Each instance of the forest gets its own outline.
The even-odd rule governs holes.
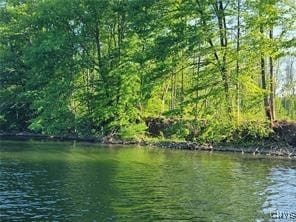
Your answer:
[[[110,136],[125,139],[139,140],[147,137],[164,138],[174,140],[206,141],[217,142],[227,140],[236,140],[247,135],[256,139],[268,135],[275,120],[296,120],[296,6],[294,0],[96,0],[0,0],[0,130],[7,132],[22,132],[27,131],[49,135],[71,135],[79,137],[93,136],[98,137]],[[163,127],[154,131],[150,128],[154,124]]]

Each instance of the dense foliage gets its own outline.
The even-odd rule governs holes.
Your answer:
[[[147,127],[147,119],[160,117],[174,121],[163,133],[174,138],[209,141],[220,141],[230,137],[235,132],[241,132],[245,130],[264,136],[266,127],[265,121],[272,122],[275,118],[288,119],[296,119],[295,29],[295,4],[292,0],[133,0],[7,0],[0,2],[0,75],[1,87],[0,110],[0,125],[2,130],[11,131],[21,131],[30,130],[47,134],[61,134],[82,136],[89,135],[102,136],[106,135],[119,136],[123,138],[134,138],[143,136]]]

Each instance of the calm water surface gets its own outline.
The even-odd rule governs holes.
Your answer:
[[[264,158],[242,155],[200,152],[196,152],[130,147],[111,147],[96,145],[61,143],[23,142],[0,141],[0,221],[174,221],[272,221],[270,212],[281,212],[296,213],[296,161]],[[291,219],[285,221],[296,221]]]

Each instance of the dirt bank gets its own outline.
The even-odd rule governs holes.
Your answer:
[[[107,136],[102,138],[90,137],[84,137],[84,138],[72,136],[50,136],[39,134],[25,132],[19,133],[10,133],[0,132],[0,139],[15,140],[30,140],[55,141],[72,141],[96,143],[109,144],[137,145],[144,146],[150,146],[173,149],[194,150],[227,152],[231,152],[250,153],[255,155],[283,156],[292,158],[296,158],[296,122],[280,121],[275,121],[273,125],[273,132],[269,137],[253,142],[228,142],[213,144],[211,143],[203,144],[195,142],[185,141],[180,142],[167,140],[165,141],[151,141],[147,140],[137,141],[126,141]]]
[[[290,145],[296,147],[296,122],[294,121],[275,121],[273,124],[274,135],[271,137],[276,141],[281,141]]]

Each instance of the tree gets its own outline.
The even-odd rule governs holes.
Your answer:
[[[127,138],[142,136],[145,131],[145,120],[158,117],[170,118],[177,122],[179,128],[184,128],[182,138],[190,130],[194,131],[194,136],[220,141],[232,134],[245,121],[266,119],[271,123],[276,116],[291,118],[291,112],[277,111],[275,107],[281,110],[291,110],[294,98],[289,91],[294,82],[293,78],[281,78],[289,72],[282,71],[281,59],[289,54],[293,54],[295,43],[290,31],[294,29],[292,20],[294,13],[289,1],[246,0],[232,0],[225,2],[221,0],[194,1],[152,0],[46,0],[42,1],[28,0],[24,1],[8,0],[1,7],[0,35],[1,81],[1,126],[6,130],[31,130],[48,134],[65,134],[83,136],[87,135],[104,136],[109,135]],[[278,95],[279,88],[284,89],[285,96]],[[193,125],[188,124],[193,119]]]

